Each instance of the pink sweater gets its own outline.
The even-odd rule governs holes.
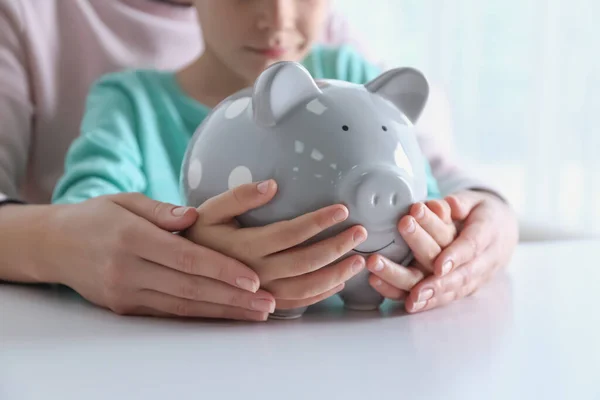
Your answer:
[[[153,67],[160,69],[175,69],[191,61],[202,49],[202,42],[194,10],[146,0],[0,0],[0,200],[5,197],[18,198],[33,203],[49,203],[54,185],[62,173],[65,154],[72,140],[77,136],[86,96],[90,86],[100,75],[126,68]],[[450,193],[459,189],[470,187],[490,188],[459,169],[446,143],[435,139],[432,132],[447,138],[450,125],[447,112],[448,108],[439,92],[434,92],[420,123],[422,130],[421,144],[443,193]],[[352,42],[361,48],[341,16],[332,12],[322,39],[328,43]]]

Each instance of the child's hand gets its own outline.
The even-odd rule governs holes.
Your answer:
[[[339,292],[346,281],[358,273],[365,266],[364,258],[358,255],[347,258],[323,269],[322,267],[334,262],[365,240],[367,232],[364,227],[354,226],[335,236],[310,245],[300,246],[307,240],[328,228],[347,219],[348,209],[342,205],[333,205],[298,217],[291,220],[274,223],[263,227],[240,228],[233,218],[265,204],[272,199],[276,191],[276,183],[271,180],[259,184],[254,183],[242,185],[209,200],[198,208],[199,216],[194,226],[185,233],[188,238],[195,242],[238,260],[251,267],[259,276],[261,286],[275,297],[278,309],[284,309],[308,306]]]
[[[373,274],[370,278],[371,285],[386,298],[397,300],[402,300],[406,298],[411,288],[424,278],[425,274],[430,273],[434,271],[435,262],[442,250],[452,242],[456,236],[457,231],[451,216],[451,208],[446,200],[433,200],[425,203],[417,203],[412,206],[408,215],[404,216],[398,223],[398,228],[401,235],[411,249],[415,258],[413,265],[409,267],[401,266],[380,255],[371,256],[367,262],[367,267]]]
[[[457,299],[470,295],[490,279],[497,270],[508,263],[518,242],[518,222],[515,214],[508,205],[492,194],[474,191],[463,191],[448,197],[447,200],[451,207],[453,220],[465,221],[458,238],[442,251],[435,261],[435,275],[426,278],[413,287],[406,302],[406,311],[413,312],[422,311],[445,305]],[[441,265],[450,265],[449,269],[443,269]]]

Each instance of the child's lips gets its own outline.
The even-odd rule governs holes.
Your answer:
[[[287,53],[287,49],[282,47],[257,48],[254,48],[250,47],[249,49],[253,52],[261,55],[268,58],[274,58],[272,59],[280,58]]]

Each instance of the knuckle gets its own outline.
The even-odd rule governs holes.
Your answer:
[[[425,252],[427,260],[430,262],[430,266],[436,258],[440,253],[440,248],[437,246],[430,246]]]
[[[441,211],[442,209],[442,215],[441,217],[444,222],[449,223],[451,222],[451,208],[448,202],[446,201],[440,201]]]
[[[131,310],[125,303],[119,300],[113,300],[109,305],[109,309],[114,313],[122,316],[130,314]]]
[[[187,299],[197,299],[201,297],[201,292],[199,288],[195,287],[196,286],[190,283],[191,282],[187,282],[181,284],[178,289],[178,297],[184,298]]]
[[[188,302],[184,300],[179,300],[175,302],[174,307],[173,313],[178,316],[186,317],[191,315],[191,309]]]
[[[154,205],[152,212],[153,217],[157,220],[159,220],[161,216],[165,213],[166,209],[170,206],[162,202],[157,201]]]
[[[472,280],[471,275],[469,268],[466,266],[463,268],[459,269],[461,276],[461,287],[463,287],[463,288],[468,286]]]
[[[320,213],[316,213],[314,214],[312,219],[315,226],[316,230],[321,231],[325,230],[326,229],[330,226],[330,221],[331,219],[328,214],[322,212]]]
[[[231,192],[233,200],[239,205],[242,206],[246,203],[244,194],[243,189],[244,191],[244,185],[234,187]]]
[[[177,268],[181,271],[188,274],[193,274],[196,268],[196,258],[194,254],[188,250],[182,250],[178,252],[176,262]]]
[[[296,245],[298,241],[298,231],[297,226],[294,222],[296,221],[285,220],[280,222],[279,228],[276,235],[275,239],[281,247],[286,247]]]
[[[229,304],[233,306],[239,306],[244,305],[244,303],[242,297],[239,293],[234,293],[230,296],[229,300]]]
[[[347,239],[343,239],[343,240],[336,241],[335,245],[333,250],[334,250],[333,254],[339,257],[340,256],[344,255],[348,250],[348,248],[347,244],[348,240]]]
[[[466,244],[470,249],[476,257],[479,253],[479,247],[477,238],[470,234],[468,234],[464,236],[464,240]]]
[[[195,225],[194,226],[206,225],[205,224],[209,215],[210,217],[210,213],[208,213],[206,209],[207,207],[208,202],[203,203],[203,204],[196,208],[197,216],[197,221]]]
[[[410,272],[409,276],[411,278],[409,283],[411,288],[417,285],[421,280],[425,278],[425,275],[422,270],[421,270],[417,268],[412,267],[408,268]]]
[[[441,279],[435,279],[434,282],[434,293],[444,293],[446,288],[445,285],[444,281]]]
[[[220,263],[215,264],[214,269],[215,267],[215,273],[216,279],[223,282],[228,281],[228,270],[234,266],[233,260],[232,262],[227,265]]]
[[[292,265],[292,272],[294,275],[299,274],[306,273],[314,270],[314,262],[311,258],[307,256],[305,252],[300,252],[293,258]]]
[[[346,235],[340,235],[339,240],[337,240],[334,249],[338,257],[343,255],[349,252],[355,245],[354,239],[354,235],[362,230],[355,230]],[[361,235],[366,236],[366,234],[363,230]]]
[[[466,291],[466,295],[464,296],[470,296],[475,294],[478,290],[480,286],[481,285],[474,282],[473,281]]]
[[[453,224],[449,224],[448,226],[447,224],[447,228],[446,233],[447,231],[446,241],[447,245],[451,244],[453,242],[457,235],[457,229],[455,225]]]
[[[472,290],[471,286],[465,286],[456,292],[456,299],[467,297],[471,294]]]

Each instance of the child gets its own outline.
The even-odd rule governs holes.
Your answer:
[[[95,84],[89,96],[80,136],[72,145],[67,155],[65,173],[56,187],[53,199],[54,203],[77,203],[97,196],[125,192],[141,192],[152,198],[168,203],[181,204],[178,183],[181,163],[190,137],[212,108],[229,95],[251,84],[266,67],[280,60],[300,61],[315,78],[334,78],[364,84],[381,73],[348,47],[328,48],[315,45],[315,39],[322,28],[328,5],[327,0],[307,0],[273,1],[195,0],[205,44],[205,52],[184,69],[174,72],[147,70],[126,71],[106,76]],[[280,309],[310,305],[341,290],[345,281],[360,271],[366,262],[362,257],[351,257],[327,268],[322,267],[336,260],[366,238],[366,231],[360,226],[353,227],[335,237],[302,249],[294,247],[329,226],[347,218],[347,211],[344,206],[334,205],[299,218],[286,226],[279,224],[258,229],[235,241],[230,240],[236,229],[231,222],[234,216],[269,200],[276,192],[276,181],[240,187],[235,194],[228,192],[201,207],[198,223],[190,232],[190,237],[202,245],[200,231],[209,232],[213,246],[235,258],[241,258],[259,274],[261,286],[273,295]],[[437,203],[428,208],[415,208],[415,213],[423,212],[430,225],[416,228],[431,233],[428,240],[436,245],[439,253],[456,235],[449,208]],[[312,274],[321,274],[321,285],[302,289],[299,293],[285,289],[291,280],[305,280]],[[433,270],[432,260],[422,256],[424,249],[415,256],[425,270]],[[428,185],[430,198],[439,196],[435,180],[430,176]],[[162,293],[172,300],[173,290],[165,289]],[[263,311],[272,312],[275,304],[271,303]],[[208,286],[222,283],[212,280]],[[236,243],[243,243],[242,251]],[[214,246],[215,240],[223,245]],[[374,280],[373,285],[383,286]]]

